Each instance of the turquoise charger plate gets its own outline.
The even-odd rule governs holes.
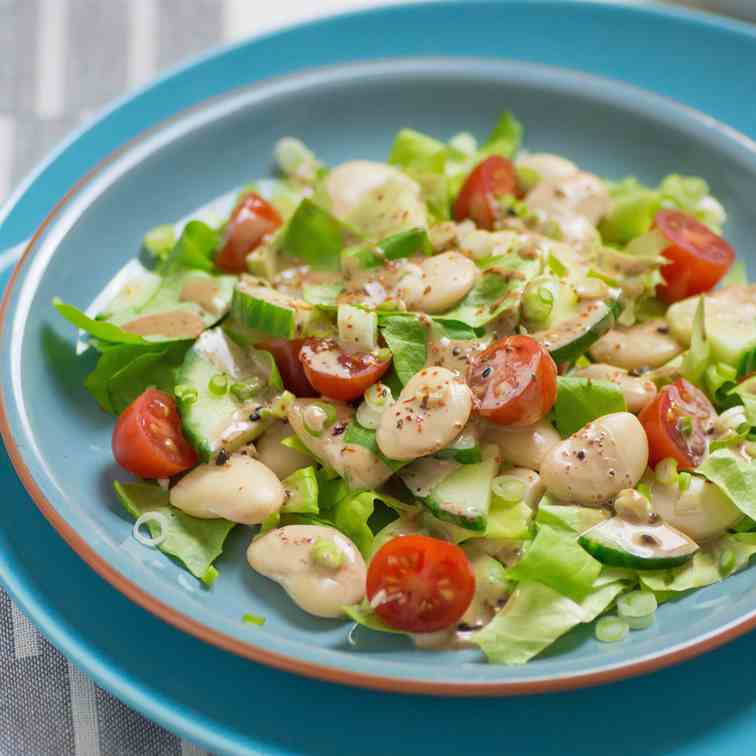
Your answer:
[[[31,234],[50,208],[91,165],[143,129],[209,97],[306,67],[331,67],[247,88],[192,111],[122,153],[78,188],[41,233],[14,289],[2,342],[9,357],[2,371],[8,418],[21,454],[42,494],[71,529],[64,534],[108,578],[170,621],[235,651],[307,674],[381,687],[442,692],[511,692],[564,687],[646,669],[715,644],[741,627],[756,607],[750,572],[664,609],[657,627],[621,646],[601,647],[584,636],[572,636],[546,657],[517,670],[483,665],[474,654],[424,654],[376,635],[353,651],[346,644],[344,627],[304,619],[267,582],[254,580],[233,552],[222,559],[220,581],[209,594],[184,581],[168,561],[119,547],[130,534],[109,493],[109,422],[91,406],[81,388],[82,367],[71,360],[71,335],[49,313],[53,293],[86,304],[117,267],[133,253],[145,228],[182,214],[266,169],[272,143],[281,132],[301,135],[332,163],[352,156],[381,157],[398,125],[410,125],[443,135],[467,127],[482,133],[501,107],[511,107],[527,122],[527,147],[559,150],[605,176],[635,173],[649,181],[671,170],[705,174],[732,213],[730,235],[742,254],[756,230],[756,215],[748,197],[756,180],[754,146],[712,121],[636,90],[552,68],[470,59],[476,57],[533,60],[614,77],[669,94],[756,136],[756,118],[743,71],[756,59],[756,36],[749,28],[685,14],[580,3],[514,2],[427,5],[379,10],[304,26],[221,52],[173,75],[116,108],[57,154],[9,203],[0,233],[0,248]],[[221,752],[389,753],[399,732],[406,751],[445,753],[467,748],[484,753],[503,743],[537,753],[571,735],[585,753],[602,741],[638,750],[650,733],[637,723],[653,715],[654,751],[729,747],[743,734],[754,695],[737,683],[740,659],[755,650],[749,638],[687,666],[617,687],[537,700],[430,700],[352,691],[292,677],[207,646],[154,619],[98,579],[46,525],[5,464],[2,478],[8,492],[0,532],[0,574],[5,585],[53,642],[117,695],[155,719]],[[458,60],[407,60],[343,67],[343,60],[441,55]],[[243,610],[267,615],[263,629],[240,625]],[[699,49],[718,62],[716,70],[686,51]],[[550,731],[533,724],[533,706]],[[237,535],[231,552],[242,550],[246,536]],[[445,727],[456,735],[430,742]]]

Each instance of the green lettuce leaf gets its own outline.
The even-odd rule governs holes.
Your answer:
[[[540,259],[527,259],[514,254],[492,258],[474,286],[462,301],[450,311],[434,318],[439,322],[458,321],[474,329],[478,329],[502,316],[517,317],[523,292],[528,280],[539,273]]]
[[[756,428],[756,375],[742,382],[731,389],[727,395],[739,398],[745,408],[747,422],[750,424],[752,428]]]
[[[727,535],[715,542],[702,547],[689,562],[680,567],[662,571],[645,571],[639,573],[641,584],[657,593],[673,595],[677,593],[707,586],[719,582],[733,572],[743,569],[748,565],[750,559],[756,552],[756,533],[739,533]],[[734,568],[727,571],[722,570],[722,554],[730,551],[734,557]]]
[[[299,205],[288,223],[283,242],[283,247],[288,255],[300,259],[315,270],[340,271],[340,254],[348,234],[346,226],[328,212],[308,199],[304,199]]]
[[[480,150],[482,156],[496,154],[511,158],[518,150],[521,144],[523,132],[522,124],[510,111],[504,111],[500,116],[495,126]]]
[[[60,299],[54,298],[53,304],[57,311],[67,320],[76,327],[86,332],[97,339],[116,344],[138,344],[143,345],[149,343],[139,335],[125,331],[116,325],[103,320],[97,320],[90,318],[73,305],[63,303]]]
[[[589,507],[583,507],[575,505],[556,504],[550,501],[548,495],[539,502],[536,518],[536,523],[540,525],[546,525],[556,528],[561,528],[575,533],[580,534],[603,521],[609,516],[605,510]]]
[[[379,321],[381,333],[393,355],[393,365],[400,380],[404,385],[418,372],[425,366],[427,355],[427,328],[415,315],[385,315],[381,314]]]
[[[343,437],[344,442],[361,446],[367,449],[386,464],[391,470],[395,472],[408,464],[408,462],[389,459],[382,453],[377,443],[375,430],[365,428],[359,424],[355,419],[348,424]]]
[[[742,456],[727,448],[721,448],[712,453],[696,468],[695,473],[701,475],[720,488],[732,501],[741,512],[751,518],[756,520],[756,498],[753,494],[756,490],[756,461],[748,461]]]
[[[616,384],[608,381],[577,377],[559,376],[557,398],[554,407],[554,416],[555,426],[564,439],[597,418],[611,413],[626,411],[626,404],[623,393]]]
[[[472,640],[479,646],[491,663],[511,665],[524,664],[544,650],[560,637],[579,624],[590,622],[607,609],[618,595],[626,589],[624,582],[614,582],[600,587],[589,594],[582,603],[578,603],[547,586],[533,581],[524,581],[519,584],[503,609],[497,613],[491,622],[472,636]]]
[[[217,231],[201,221],[191,220],[185,227],[174,247],[157,270],[162,276],[167,277],[181,270],[190,269],[196,269],[211,272],[215,271],[214,257],[216,251],[220,245],[221,237]]]
[[[601,572],[601,564],[580,547],[574,534],[563,530],[541,525],[534,540],[526,549],[524,555],[508,572],[508,578],[519,581],[535,581],[543,584],[576,601],[580,601],[590,593],[594,582]]]
[[[701,295],[697,305],[693,322],[690,346],[683,359],[681,371],[683,376],[696,385],[701,385],[704,375],[711,361],[711,346],[707,340],[705,324],[705,298]]]
[[[212,584],[219,573],[212,564],[222,552],[225,539],[236,523],[221,519],[201,519],[192,517],[170,505],[168,492],[155,485],[136,483],[124,483],[114,482],[114,488],[120,502],[129,514],[136,520],[143,514],[150,512],[157,512],[165,516],[168,524],[164,540],[157,546],[162,552],[174,557],[186,567],[190,573],[208,585]],[[157,537],[160,533],[160,525],[150,521],[147,526],[152,536]]]
[[[175,385],[175,374],[192,342],[188,341],[138,345],[125,344],[112,347],[102,353],[93,372],[89,374],[85,380],[85,386],[105,411],[118,415],[147,388],[154,387],[172,395]]]

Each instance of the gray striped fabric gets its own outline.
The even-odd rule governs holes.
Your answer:
[[[257,0],[0,0],[0,202],[46,153],[106,102],[150,80],[162,69],[217,44],[300,19],[370,4],[373,0],[280,0],[268,4]],[[70,665],[36,630],[0,589],[0,756],[133,756],[168,755],[200,756],[204,751],[149,722],[94,685],[87,676]],[[8,259],[0,254],[0,271]]]

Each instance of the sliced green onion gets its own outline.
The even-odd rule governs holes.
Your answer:
[[[651,495],[651,489],[647,484],[643,483],[639,483],[637,486],[637,491],[644,497],[650,501]]]
[[[230,391],[235,398],[243,402],[250,399],[259,391],[262,386],[262,381],[258,378],[253,378],[244,383],[233,383],[230,387]]]
[[[208,388],[209,392],[217,396],[222,396],[226,394],[228,390],[228,376],[224,373],[219,373],[212,376],[208,382]]]
[[[751,457],[756,458],[756,441],[748,441],[745,445],[745,450]]]
[[[379,382],[369,387],[364,393],[364,399],[367,404],[378,409],[383,409],[385,406],[393,401],[392,393],[390,388]]]
[[[274,399],[268,411],[269,414],[278,419],[286,419],[289,410],[296,399],[295,395],[288,391],[285,391]]]
[[[198,393],[197,389],[190,385],[186,384],[179,384],[174,389],[174,395],[182,402],[189,404],[195,403],[198,399]]]
[[[720,556],[719,565],[720,571],[725,577],[731,574],[735,570],[737,563],[737,559],[734,550],[727,548],[722,551]]]
[[[678,483],[677,461],[672,458],[665,458],[656,465],[655,472],[656,480],[663,485],[674,485]]]
[[[494,495],[498,498],[507,503],[516,503],[523,500],[527,490],[526,484],[521,480],[512,476],[505,475],[501,475],[494,478],[491,485],[491,489]]]
[[[684,471],[679,473],[678,477],[678,481],[679,491],[683,492],[687,491],[690,485],[692,478],[691,474]]]
[[[595,636],[597,640],[606,643],[618,642],[624,640],[629,630],[629,624],[623,619],[613,616],[606,616],[601,618],[596,622],[595,629]]]
[[[366,400],[360,404],[356,412],[356,419],[360,426],[372,430],[376,430],[380,424],[380,420],[382,415],[383,409],[375,405],[370,404]]]
[[[302,415],[305,428],[313,437],[320,437],[325,430],[335,423],[337,415],[333,405],[325,402],[317,401],[309,404],[304,410]]]
[[[338,570],[344,562],[344,555],[341,549],[334,543],[327,539],[320,538],[314,544],[310,552],[310,556],[313,562],[322,567],[333,570]]]
[[[291,137],[284,137],[277,142],[274,149],[275,158],[281,170],[284,174],[304,180],[310,180],[314,178],[320,165],[315,156],[302,141]]]
[[[693,431],[693,426],[691,417],[686,415],[679,418],[677,422],[677,428],[681,434],[687,437],[691,435]]]
[[[644,629],[653,624],[655,614],[658,604],[655,595],[649,591],[634,591],[621,596],[617,600],[617,608],[619,616],[627,622],[631,629]]]
[[[387,361],[393,357],[393,354],[389,348],[383,347],[384,348],[379,348],[373,353],[377,360],[381,362]]]
[[[648,522],[653,511],[650,502],[650,490],[643,484],[639,484],[638,490],[632,489],[623,489],[617,496],[614,503],[614,507],[617,515],[628,521],[635,522]],[[641,491],[642,485],[648,493]]]
[[[264,625],[266,621],[264,617],[255,615],[250,613],[245,613],[242,617],[242,623],[260,626]]]

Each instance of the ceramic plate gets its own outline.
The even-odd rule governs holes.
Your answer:
[[[220,564],[221,579],[208,593],[182,578],[169,561],[125,547],[130,529],[110,497],[109,422],[94,409],[79,384],[86,367],[71,361],[71,333],[50,314],[50,297],[61,293],[76,304],[87,304],[116,268],[135,251],[146,227],[184,213],[267,169],[271,145],[279,134],[297,132],[331,163],[351,156],[382,157],[397,126],[407,125],[444,135],[465,127],[482,133],[501,107],[513,108],[529,128],[526,147],[558,151],[607,176],[634,174],[649,181],[673,169],[706,175],[731,212],[730,236],[740,249],[756,227],[753,211],[743,199],[756,176],[753,145],[710,119],[632,88],[564,71],[512,63],[472,60],[402,60],[355,67],[334,67],[263,84],[203,106],[128,148],[75,189],[38,236],[12,289],[2,340],[11,357],[2,371],[7,417],[31,491],[67,538],[93,566],[136,600],[189,631],[254,658],[324,678],[397,689],[443,692],[509,692],[564,687],[638,671],[702,650],[744,629],[756,604],[749,574],[663,609],[657,628],[609,651],[583,636],[568,638],[553,653],[524,668],[488,667],[471,653],[421,654],[403,644],[380,639],[356,650],[346,647],[344,627],[303,619],[271,585],[252,579],[237,554],[248,536],[239,535]],[[225,69],[227,86],[239,83],[229,71],[288,43],[299,56],[318,39],[308,62],[334,62],[324,50],[327,38],[346,40],[365,23],[394,25],[405,33],[379,53],[420,53],[429,28],[441,41],[454,4],[377,12],[368,21],[353,16],[241,47],[165,82],[108,117],[98,129],[84,135],[46,168],[47,185],[33,181],[15,203],[3,231],[8,237],[42,209],[59,182],[86,166],[85,147],[97,147],[90,154],[153,120],[150,102],[174,90],[173,110],[181,107],[189,96],[181,84],[191,79],[208,94],[221,85],[212,76]],[[607,22],[625,21],[630,39],[636,24],[653,22],[674,50],[677,33],[708,35],[728,49],[752,49],[748,34],[732,24],[714,28],[681,16],[613,9],[572,5],[559,8],[565,20],[560,31],[590,38]],[[80,639],[68,637],[60,616],[42,606],[21,563],[3,565],[4,581],[55,638],[133,701],[136,695],[114,671],[99,667]],[[465,4],[462,22],[477,8],[478,50],[451,39],[440,47],[455,55],[498,52],[483,20],[535,31],[556,9],[554,3],[510,3],[504,18],[502,6]],[[238,623],[243,611],[265,614],[269,621],[261,631]],[[660,67],[659,86],[673,90],[676,78]],[[572,64],[594,69],[590,55],[575,55]],[[630,59],[626,37],[613,54]],[[545,43],[544,60],[565,57]],[[157,700],[135,702],[166,715]],[[20,512],[3,527],[22,529]],[[748,118],[728,118],[747,129]],[[648,85],[640,68],[632,78]],[[422,40],[411,35],[422,26]]]

